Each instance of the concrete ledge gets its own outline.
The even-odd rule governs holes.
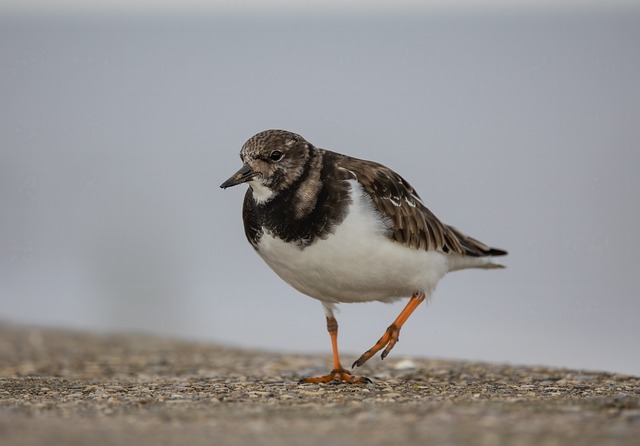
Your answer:
[[[0,437],[2,445],[86,444],[97,445],[145,444],[234,445],[343,444],[374,445],[405,444],[556,445],[637,445],[640,437],[640,378],[636,377],[584,371],[391,357],[382,362],[373,359],[361,372],[375,381],[368,385],[298,385],[297,380],[303,376],[328,372],[329,356],[305,356],[243,350],[136,335],[103,336],[67,331],[19,327],[0,324]]]

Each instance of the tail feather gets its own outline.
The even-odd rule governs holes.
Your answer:
[[[497,248],[493,248],[493,247],[488,250],[484,251],[484,255],[494,257],[507,255],[509,253],[505,250],[504,250]]]
[[[450,225],[449,229],[454,232],[464,250],[466,256],[477,257],[490,257],[503,256],[508,254],[506,250],[492,247],[483,243],[478,240],[464,234]]]
[[[494,263],[492,256],[469,256],[457,254],[452,254],[448,256],[449,267],[449,271],[453,271],[470,268],[491,269],[501,269],[506,267],[502,264]]]

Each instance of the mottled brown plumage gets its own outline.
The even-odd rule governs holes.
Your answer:
[[[505,255],[506,251],[493,248],[475,239],[465,235],[453,227],[444,224],[426,207],[413,187],[397,173],[378,163],[337,154],[335,161],[336,167],[344,170],[354,179],[363,185],[365,191],[371,198],[378,212],[387,219],[391,229],[389,237],[402,244],[416,249],[449,252],[476,257]]]

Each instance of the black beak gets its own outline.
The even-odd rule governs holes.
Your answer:
[[[219,186],[224,189],[241,184],[250,180],[258,174],[253,171],[249,165],[244,164],[242,168],[227,180]]]

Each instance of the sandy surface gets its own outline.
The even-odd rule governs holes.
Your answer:
[[[300,377],[328,372],[329,356],[299,356],[242,350],[135,335],[102,336],[73,332],[20,327],[0,324],[0,445],[30,445],[215,444],[316,445],[337,444],[380,445],[396,444],[565,445],[638,445],[640,436],[640,378],[603,373],[546,368],[400,358],[370,361],[361,371],[374,382],[367,385],[298,385]]]

